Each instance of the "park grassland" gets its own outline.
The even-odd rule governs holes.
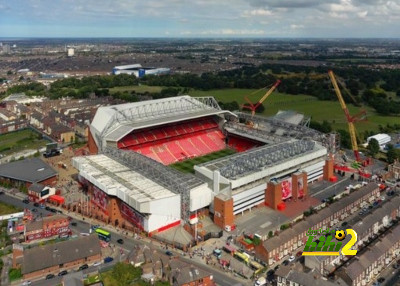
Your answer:
[[[263,115],[270,116],[275,114],[280,110],[293,110],[304,114],[319,122],[326,120],[331,123],[334,129],[343,129],[347,130],[347,123],[343,112],[338,101],[322,101],[312,96],[306,95],[292,95],[274,92],[268,98],[263,104],[265,108]],[[245,103],[244,96],[249,96],[250,100],[255,103],[265,94],[265,91],[256,92],[256,90],[248,89],[224,89],[220,90],[212,90],[208,91],[190,90],[190,96],[213,96],[219,101],[224,103],[236,101],[241,105]],[[367,120],[355,124],[357,131],[362,132],[366,130],[379,132],[379,125],[384,126],[400,122],[400,117],[392,116],[384,116],[378,115],[371,107],[356,107],[352,104],[348,104],[349,111],[353,115],[359,112],[364,108],[367,112]]]
[[[114,94],[117,92],[122,92],[126,91],[131,92],[133,91],[137,93],[147,93],[145,92],[154,93],[160,93],[163,88],[164,87],[156,86],[139,85],[137,86],[130,86],[118,87],[114,87],[109,89],[110,94]]]
[[[182,172],[187,173],[194,173],[193,165],[197,165],[213,160],[230,155],[236,153],[234,150],[230,149],[225,149],[220,151],[219,151],[208,154],[207,155],[187,160],[170,165],[172,167]]]
[[[39,149],[46,146],[45,145],[50,142],[44,139],[39,139],[42,137],[38,133],[30,129],[22,129],[24,130],[15,131],[0,135],[0,154],[7,155],[12,153],[21,151],[27,149]]]
[[[12,205],[7,204],[2,202],[0,202],[0,215],[5,215],[12,214],[17,212],[21,212],[23,210]]]

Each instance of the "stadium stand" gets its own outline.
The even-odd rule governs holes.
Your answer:
[[[231,133],[228,137],[228,146],[229,146],[239,152],[244,152],[250,149],[264,145],[263,143],[254,141],[249,139],[237,136],[231,135]]]
[[[133,150],[144,155],[167,165],[180,161],[195,157],[204,155],[221,150],[226,148],[225,143],[225,137],[222,132],[218,128],[218,124],[211,118],[188,121],[178,124],[160,126],[157,128],[137,130],[129,134],[120,140],[117,145],[119,149],[126,149]]]

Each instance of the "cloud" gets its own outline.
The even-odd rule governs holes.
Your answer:
[[[247,10],[243,12],[242,16],[245,17],[262,16],[270,16],[274,14],[269,10],[261,9],[261,8],[259,9],[251,10]]]
[[[322,2],[319,0],[249,0],[250,4],[255,7],[262,7],[281,8],[306,8],[319,6]]]
[[[290,27],[292,30],[300,29],[304,28],[304,25],[291,24]]]
[[[250,35],[248,36],[255,35],[264,35],[265,33],[265,31],[261,30],[251,30],[231,29],[221,29],[219,30],[214,30],[202,31],[198,34],[203,35],[222,35],[224,36],[229,35],[233,36],[235,35],[239,36],[238,35],[244,36],[242,35]]]

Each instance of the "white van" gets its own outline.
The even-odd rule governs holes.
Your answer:
[[[255,286],[262,286],[267,285],[267,281],[265,277],[261,277],[255,282]]]

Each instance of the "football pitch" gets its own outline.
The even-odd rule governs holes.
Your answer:
[[[215,152],[199,157],[187,160],[170,165],[172,167],[182,172],[187,173],[194,173],[194,169],[193,166],[196,165],[210,161],[236,153],[236,151],[231,149],[226,149],[219,151]]]

